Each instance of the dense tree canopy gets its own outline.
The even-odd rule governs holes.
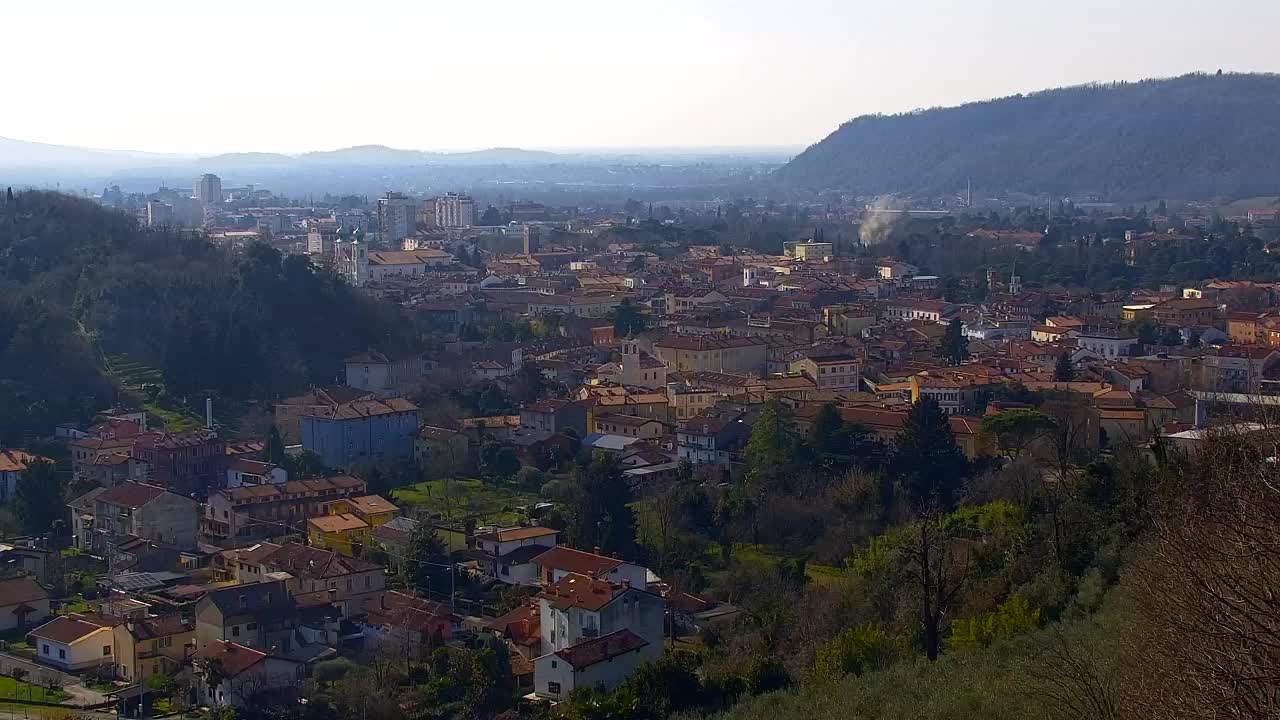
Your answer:
[[[961,192],[969,181],[989,191],[1064,192],[1094,191],[1115,196],[1248,197],[1275,193],[1275,176],[1280,167],[1280,143],[1267,120],[1280,108],[1280,77],[1272,75],[1191,75],[1174,79],[1057,89],[953,107],[888,116],[865,116],[849,121],[776,172],[783,183],[812,188],[839,188],[870,193],[909,192]]]
[[[297,391],[310,383],[332,383],[340,374],[344,356],[373,347],[394,351],[414,344],[417,331],[393,304],[375,301],[352,291],[338,275],[313,267],[304,256],[282,257],[279,251],[259,243],[238,256],[199,237],[139,226],[135,220],[87,201],[46,192],[20,192],[0,210],[0,443],[13,442],[24,432],[47,433],[55,422],[85,419],[113,402],[113,388],[105,357],[120,354],[160,370],[168,393],[175,398],[206,393],[229,399],[272,398]]]

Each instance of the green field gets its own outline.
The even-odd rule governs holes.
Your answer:
[[[71,696],[60,690],[50,691],[46,688],[25,682],[20,682],[9,676],[0,676],[0,698],[6,699],[29,700],[48,702],[60,702]]]
[[[736,543],[733,547],[732,557],[738,560],[749,563],[775,563],[785,558],[792,557],[785,553],[773,550],[763,546],[757,546],[745,543]],[[839,567],[808,562],[805,566],[805,575],[810,583],[821,585],[829,584],[838,580],[847,572]],[[704,551],[707,557],[718,563],[721,558],[721,547],[718,543],[712,542],[707,544]]]
[[[474,519],[478,525],[507,525],[523,523],[527,518],[525,514],[516,508],[540,502],[540,498],[505,487],[497,486],[475,479],[454,479],[425,481],[393,491],[394,502],[404,507],[449,521],[462,522],[468,519]]]

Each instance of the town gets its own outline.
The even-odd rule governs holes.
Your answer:
[[[49,705],[143,716],[203,707],[282,717],[397,716],[404,707],[422,718],[583,711],[638,686],[661,696],[683,681],[704,687],[666,704],[710,708],[783,686],[804,672],[759,642],[770,594],[800,599],[871,562],[857,547],[892,525],[895,505],[961,515],[960,485],[1024,483],[1023,493],[972,489],[981,534],[1058,501],[1076,473],[1139,476],[1172,452],[1195,458],[1218,427],[1244,428],[1280,399],[1280,283],[1239,279],[1241,263],[1267,262],[1280,243],[1280,214],[1274,209],[1188,205],[1127,208],[1083,198],[973,198],[971,190],[923,201],[844,196],[787,204],[742,199],[565,207],[522,201],[482,207],[467,193],[295,200],[202,174],[187,188],[132,194],[111,186],[93,200],[157,236],[204,244],[237,260],[245,284],[267,270],[329,276],[360,298],[395,311],[413,330],[345,353],[331,383],[310,383],[289,395],[233,393],[196,374],[195,349],[168,350],[164,360],[101,349],[115,400],[77,420],[6,433],[24,440],[0,449],[0,502],[5,503],[0,669]],[[1120,531],[1133,518],[1075,520],[1050,545],[1069,587],[1101,582],[1108,547],[1092,524]],[[1049,600],[1031,582],[994,609],[1033,627],[1041,613],[1070,612],[1075,590]],[[942,624],[956,606],[931,606],[923,618],[928,659],[964,642],[962,621]],[[838,677],[859,667],[843,633],[816,646],[816,672]],[[719,656],[720,685],[692,677],[688,657]],[[39,196],[10,191],[5,207],[12,217]],[[898,478],[901,498],[873,478]],[[944,578],[926,591],[956,595]]]

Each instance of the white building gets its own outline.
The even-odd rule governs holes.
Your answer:
[[[208,206],[219,205],[222,201],[222,185],[219,176],[212,174],[203,174],[195,179],[193,183],[194,198],[204,205]]]
[[[416,201],[401,194],[389,192],[383,197],[378,199],[377,214],[378,228],[382,242],[399,243],[403,238],[412,236],[416,231]]]
[[[429,268],[445,267],[453,263],[453,256],[441,250],[429,249],[407,251],[377,251],[368,253],[368,281],[379,281],[394,277],[416,277],[424,275]]]
[[[484,569],[487,574],[506,584],[534,586],[539,584],[538,566],[533,562],[539,555],[556,546],[558,533],[555,529],[542,527],[525,527],[495,530],[490,532],[477,534],[475,538],[477,544],[476,549],[487,556]]]
[[[456,193],[447,193],[435,199],[435,222],[437,226],[445,228],[462,227],[468,227],[475,224],[474,203],[469,195]]]
[[[1137,344],[1138,339],[1134,336],[1089,334],[1081,334],[1077,338],[1077,347],[1087,350],[1103,358],[1109,358],[1126,357],[1130,355],[1132,350]]]
[[[550,698],[564,697],[576,687],[602,687],[607,691],[617,686],[642,662],[662,654],[664,631],[664,601],[660,596],[626,582],[616,583],[596,579],[584,574],[568,573],[538,595],[542,650],[545,654],[535,660],[535,694]]]

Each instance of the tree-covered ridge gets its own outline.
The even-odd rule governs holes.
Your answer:
[[[837,188],[860,192],[963,192],[969,178],[981,192],[1097,192],[1113,196],[1244,197],[1275,193],[1280,160],[1280,141],[1270,120],[1280,108],[1280,76],[1268,74],[1192,75],[1171,79],[1066,88],[892,116],[869,115],[853,119],[776,171],[776,178],[787,184],[811,188]]]
[[[204,393],[231,399],[279,397],[314,383],[333,382],[341,372],[343,357],[372,346],[387,348],[412,342],[413,329],[394,307],[356,294],[336,275],[313,267],[305,257],[286,257],[266,245],[255,245],[241,256],[213,245],[202,237],[140,226],[135,220],[83,200],[46,192],[27,192],[6,196],[0,211],[0,411],[0,444],[18,441],[23,433],[48,432],[56,422],[83,419],[116,399],[103,356],[122,353],[161,370],[167,392],[175,398]]]

